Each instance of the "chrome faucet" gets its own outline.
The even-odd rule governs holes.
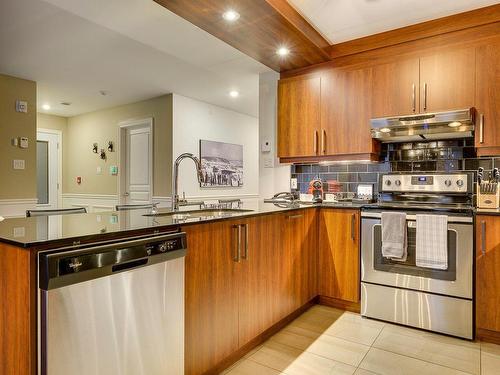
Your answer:
[[[201,162],[197,157],[190,153],[183,153],[177,157],[174,163],[172,181],[173,185],[172,186],[172,210],[178,210],[180,205],[184,205],[188,202],[184,199],[180,200],[178,193],[178,172],[179,166],[182,161],[187,158],[192,160],[195,164],[197,174],[198,182],[201,183],[203,175],[202,176]]]

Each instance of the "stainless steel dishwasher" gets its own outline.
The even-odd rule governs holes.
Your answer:
[[[178,232],[159,236],[73,250],[56,250],[38,254],[39,268],[39,373],[43,375],[180,375],[184,373],[184,259],[186,252],[186,238],[184,233]]]

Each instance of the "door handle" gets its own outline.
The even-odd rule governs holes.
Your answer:
[[[424,106],[423,108],[425,112],[427,109],[427,83],[424,83]]]
[[[129,196],[130,195],[129,192],[125,192],[124,191],[123,196]]]
[[[355,238],[355,222],[356,216],[357,215],[353,214],[351,216],[351,238],[354,242]]]
[[[234,252],[233,257],[233,261],[239,263],[241,259],[241,226],[239,225],[233,225],[233,231],[235,234],[234,238],[235,238]]]
[[[249,254],[249,250],[248,231],[248,224],[242,224],[241,223],[240,228],[244,228],[245,241],[244,246],[244,254],[241,258],[245,260],[248,260]]]
[[[416,112],[416,87],[414,83],[412,85],[412,108],[413,112]]]
[[[486,225],[485,221],[481,221],[481,251],[483,256],[486,255],[486,243],[485,245],[486,237]]]
[[[314,154],[318,154],[318,132],[316,129],[314,132]]]
[[[321,141],[322,147],[321,145],[322,149],[322,153],[325,154],[326,154],[326,130],[323,129],[322,132],[322,137]]]
[[[484,143],[484,114],[481,114],[480,117],[479,132],[479,136],[480,138],[479,143],[482,144]]]

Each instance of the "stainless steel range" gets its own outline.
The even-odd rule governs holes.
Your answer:
[[[361,234],[361,287],[362,291],[361,312],[364,316],[451,335],[473,340],[473,175],[464,173],[451,174],[389,174],[381,176],[379,201],[376,206],[362,209]],[[397,228],[388,227],[390,217],[401,218],[398,226],[402,228],[401,241],[390,243],[390,237]],[[440,260],[435,266],[419,262],[423,254],[433,259],[439,257],[432,252],[440,250]],[[404,248],[404,256],[398,258],[387,256],[388,245],[398,249]],[[428,226],[435,221],[442,224],[441,229]],[[440,230],[435,241],[425,230],[434,234]]]

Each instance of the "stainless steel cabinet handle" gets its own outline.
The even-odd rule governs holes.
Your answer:
[[[299,214],[295,215],[291,215],[287,216],[287,219],[295,219],[302,218],[303,216],[302,214]]]
[[[351,238],[354,242],[355,238],[355,227],[356,215],[354,214],[352,214],[351,219]]]
[[[326,154],[326,130],[323,130],[322,133],[322,141],[321,139],[322,147],[322,153],[325,154]]]
[[[239,225],[233,225],[233,230],[237,234],[233,237],[235,237],[235,253],[233,257],[233,261],[239,263],[241,259],[241,226]]]
[[[486,255],[486,225],[485,221],[481,221],[481,251],[483,256]]]
[[[245,235],[244,254],[241,259],[248,260],[249,252],[248,254],[249,249],[248,232],[248,224],[243,224],[239,226],[243,228],[244,228]]]
[[[314,132],[314,154],[318,154],[318,132],[316,129]]]
[[[424,83],[424,108],[423,106],[424,111],[427,110],[427,83]]]
[[[479,135],[480,139],[479,138],[479,143],[482,144],[484,143],[484,114],[481,114],[480,117],[479,131]]]
[[[412,85],[412,109],[414,113],[416,110],[416,87],[414,83]]]

